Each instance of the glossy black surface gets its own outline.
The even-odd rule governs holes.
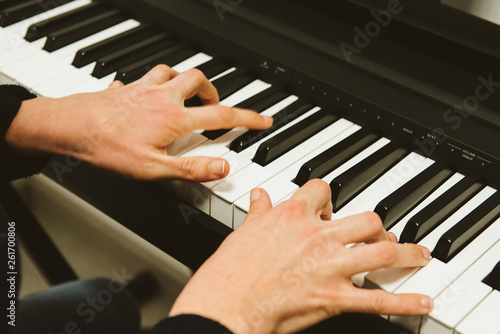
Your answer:
[[[155,33],[154,29],[149,25],[142,25],[94,44],[81,49],[77,52],[73,61],[73,66],[80,68],[93,62],[94,62],[100,58],[111,54],[149,37],[153,36]]]
[[[406,225],[400,237],[400,243],[416,243],[421,240],[448,218],[483,188],[484,184],[476,181],[480,180],[478,176],[467,176],[460,181],[411,218]]]
[[[97,78],[101,78],[112,73],[129,64],[144,58],[160,50],[165,49],[175,44],[175,41],[172,39],[170,34],[164,33],[160,33],[132,45],[105,57],[98,59],[95,67],[91,75]]]
[[[435,248],[432,253],[432,256],[446,263],[449,261],[465,247],[471,243],[476,237],[500,217],[500,193],[495,193],[478,207],[444,234],[439,240]]]
[[[91,3],[87,5],[42,21],[37,22],[28,27],[26,34],[25,39],[30,42],[46,36],[51,33],[87,19],[102,13],[106,11],[105,7],[98,3]]]
[[[332,195],[333,212],[337,212],[343,206],[353,199],[356,195],[375,181],[400,160],[409,153],[407,148],[403,147],[404,141],[399,139],[395,139],[356,165],[334,179],[330,184]]]
[[[335,122],[338,118],[332,109],[327,107],[318,111],[314,114],[310,116],[286,130],[267,140],[260,145],[252,161],[262,166],[265,166],[308,139],[322,130]]]
[[[112,10],[84,20],[53,32],[48,35],[43,49],[49,52],[52,52],[103,30],[126,20],[128,18],[119,12],[119,10]]]
[[[301,186],[311,179],[316,178],[320,178],[332,171],[361,151],[380,138],[374,131],[373,126],[366,126],[356,132],[309,161],[304,164],[300,169],[294,181],[297,185]]]
[[[269,129],[263,130],[252,130],[248,131],[231,142],[230,149],[236,152],[240,152],[284,126],[311,109],[312,109],[312,105],[302,100],[298,100],[285,108],[284,108],[273,116],[273,125]]]
[[[385,229],[390,229],[395,223],[416,206],[445,181],[452,174],[452,170],[448,169],[449,161],[439,161],[430,166],[381,201],[376,207],[374,211],[379,215],[383,222]]]

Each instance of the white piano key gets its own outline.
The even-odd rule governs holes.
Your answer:
[[[91,77],[89,80],[77,85],[54,94],[53,98],[59,98],[75,94],[84,93],[90,93],[100,91],[106,89],[107,87],[104,83],[99,81],[99,79]]]
[[[0,68],[4,68],[7,66],[37,54],[43,46],[45,39],[41,39],[32,43],[21,43],[15,48],[4,51],[0,53]]]
[[[68,66],[70,70],[66,73],[60,76],[55,79],[32,88],[34,92],[42,96],[49,97],[57,97],[57,93],[69,87],[73,87],[78,85],[92,78],[86,74],[81,73],[74,71]]]
[[[421,331],[424,333],[442,333],[453,334],[454,329],[492,290],[492,288],[481,282],[491,271],[500,260],[500,240],[483,255],[463,274],[436,298],[434,302],[434,309],[428,316],[424,316],[422,320]]]
[[[138,26],[139,22],[132,20],[127,20],[69,45],[50,53],[43,50],[39,50],[39,55],[22,62],[18,65],[20,72],[16,72],[17,81],[26,87],[35,87],[44,83],[52,80],[72,70],[77,71],[77,69],[70,65],[77,51],[82,48],[101,41]],[[24,70],[21,70],[22,64],[26,64]]]
[[[495,192],[493,188],[487,187],[480,192],[465,204],[451,216],[441,224],[432,232],[418,243],[428,248],[432,251],[442,235],[462,219],[465,217]],[[365,281],[366,287],[374,287],[381,288],[392,293],[399,288],[407,281],[415,276],[413,275],[420,270],[417,268],[405,268],[401,269],[397,268],[391,268],[374,271],[368,274]],[[442,262],[433,258],[427,267],[435,261]]]
[[[221,105],[228,106],[234,106],[263,91],[272,86],[267,83],[260,80],[256,80],[251,83],[236,92],[220,102]]]
[[[14,50],[15,53],[18,47],[26,43],[30,43],[23,39],[29,26],[33,24],[56,16],[70,11],[84,6],[92,2],[89,0],[76,0],[33,16],[4,28],[0,29],[0,52],[8,50]]]
[[[264,167],[257,164],[253,163],[233,176],[223,181],[213,188],[211,199],[211,215],[232,228],[233,221],[232,217],[233,211],[233,203],[252,189],[258,186],[298,160],[306,153],[310,152],[330,139],[344,131],[353,124],[345,119],[340,119],[331,125],[274,161]]]
[[[500,334],[500,318],[499,314],[500,306],[500,291],[493,290],[479,306],[457,326],[456,333],[461,334]]]
[[[233,67],[219,74],[214,76],[215,77],[207,78],[210,79],[208,80],[212,82],[222,77],[235,71],[236,69],[236,67]]]
[[[186,71],[192,68],[194,68],[212,59],[212,57],[206,54],[202,53],[199,53],[195,55],[172,67],[174,70],[181,73]]]
[[[366,211],[373,211],[379,201],[389,195],[435,162],[431,159],[427,159],[416,153],[412,152],[393,167],[341,209],[333,215],[332,219],[338,219],[357,214]]]
[[[259,186],[267,191],[271,199],[273,206],[285,197],[299,189],[299,186],[293,182],[293,180],[303,165],[308,161],[312,159],[351,135],[358,131],[361,127],[357,125],[353,125],[324,144],[320,146],[310,153],[306,155],[284,170]],[[241,226],[250,206],[250,193],[247,193],[235,202],[234,215],[234,227],[235,229]]]

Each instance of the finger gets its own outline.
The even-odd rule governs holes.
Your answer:
[[[299,201],[305,203],[309,209],[324,220],[330,220],[331,218],[333,209],[331,201],[331,193],[329,185],[325,182],[319,179],[315,179],[309,181],[303,186],[293,195],[291,199]]]
[[[331,226],[331,233],[334,234],[337,239],[344,244],[357,243],[361,242],[370,243],[381,241],[390,241],[392,240],[390,236],[384,228],[380,218],[375,212],[364,212],[364,213],[336,220]]]
[[[250,195],[250,200],[251,204],[247,215],[245,221],[246,222],[250,217],[264,213],[272,209],[272,204],[270,198],[268,194],[264,189],[257,188],[253,189]]]
[[[183,101],[192,97],[196,95],[199,97],[203,104],[219,104],[219,97],[216,89],[213,85],[200,70],[196,69],[191,69],[181,74],[168,84],[175,85],[180,95],[179,98]]]
[[[143,76],[139,81],[149,87],[154,86],[161,85],[180,75],[180,73],[174,70],[166,65],[157,65]]]
[[[251,129],[266,129],[272,125],[272,118],[267,116],[263,116],[253,111],[217,105],[218,106],[208,106],[192,108],[189,108],[189,118],[191,122],[191,126],[193,130],[201,129],[206,130],[229,129],[237,127],[245,127]]]
[[[351,276],[363,272],[376,270],[384,268],[406,268],[426,266],[430,259],[430,251],[426,248],[422,246],[413,244],[400,244],[388,241],[384,241],[359,247],[354,247],[345,251],[345,258],[341,259],[344,263],[340,267],[346,275]]]
[[[371,290],[352,287],[353,291],[349,291],[349,298],[344,298],[342,302],[345,304],[343,308],[343,312],[353,312],[372,313],[384,315],[401,315],[405,316],[412,315],[425,315],[432,311],[433,307],[433,300],[427,296],[418,294],[394,294],[381,290]]]
[[[159,172],[161,178],[173,178],[189,180],[203,182],[217,180],[226,177],[229,172],[229,165],[227,161],[219,158],[203,157],[194,157],[184,158],[168,156],[163,156],[164,161],[163,166]]]
[[[114,89],[123,87],[124,85],[121,81],[117,80],[113,81],[108,87],[110,89]]]

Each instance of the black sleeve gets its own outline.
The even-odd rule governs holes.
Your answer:
[[[233,334],[228,329],[219,323],[209,319],[196,315],[181,315],[173,317],[167,318],[156,325],[153,334],[201,334],[199,333],[208,334]]]
[[[39,172],[48,162],[50,158],[45,156],[41,157],[30,157],[17,154],[7,143],[5,139],[7,131],[20,108],[23,101],[35,98],[36,96],[20,86],[4,85],[0,87],[0,184],[5,183],[20,178],[30,176]]]

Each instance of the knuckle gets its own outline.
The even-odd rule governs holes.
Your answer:
[[[379,260],[382,266],[385,267],[389,267],[394,264],[397,258],[397,251],[393,244],[389,242],[385,241],[384,242],[380,242],[378,245],[378,253]]]
[[[228,122],[233,121],[235,117],[235,111],[233,108],[227,107],[220,107],[218,113],[218,117],[220,117],[223,121]]]
[[[293,200],[290,200],[283,203],[282,203],[281,207],[283,210],[284,214],[288,217],[293,217],[302,216],[303,212],[304,212],[303,205],[297,201]]]
[[[194,68],[195,69],[190,69],[187,73],[192,77],[196,85],[201,85],[207,81],[207,79],[203,72],[198,69]]]
[[[369,211],[368,211],[361,214],[363,219],[366,223],[368,229],[374,233],[378,232],[384,229],[383,224],[380,218],[376,213]]]
[[[185,177],[192,177],[196,174],[197,166],[196,162],[192,159],[186,158],[187,159],[182,159],[181,162],[180,168],[182,173],[184,176]]]
[[[369,307],[369,313],[380,314],[384,313],[386,301],[384,293],[381,291],[376,291],[378,292],[374,293],[370,303],[368,307]]]
[[[164,64],[157,64],[152,70],[152,71],[160,73],[169,73],[171,70],[172,69],[168,66]]]

